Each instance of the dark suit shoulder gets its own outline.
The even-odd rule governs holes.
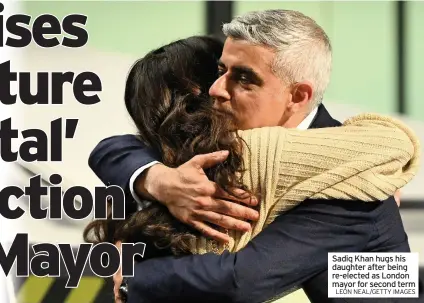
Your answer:
[[[317,114],[315,116],[309,128],[321,128],[334,127],[341,126],[342,124],[331,116],[323,104],[321,104],[318,108]]]
[[[301,214],[319,220],[324,220],[330,223],[341,226],[347,229],[354,226],[364,225],[368,226],[368,233],[370,237],[365,248],[366,251],[386,251],[391,247],[395,247],[407,242],[407,238],[398,207],[394,197],[390,197],[383,201],[366,202],[358,200],[314,200],[310,199],[305,201],[298,206],[296,210],[297,214]]]

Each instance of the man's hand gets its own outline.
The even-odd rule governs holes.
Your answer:
[[[242,196],[246,194],[244,199],[236,199],[226,193],[215,183],[210,181],[205,174],[204,169],[212,167],[224,161],[228,156],[228,151],[221,151],[208,154],[198,155],[179,167],[174,169],[160,164],[155,165],[148,169],[135,183],[136,190],[139,194],[152,197],[167,206],[172,215],[184,223],[190,225],[201,232],[205,235],[220,241],[229,241],[229,236],[205,224],[205,221],[227,229],[246,231],[250,230],[251,225],[243,220],[257,220],[259,217],[259,213],[251,208],[239,204],[234,202],[239,202],[251,206],[255,206],[258,202],[255,197],[251,197],[241,190],[236,191],[237,195]]]

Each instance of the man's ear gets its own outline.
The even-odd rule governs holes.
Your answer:
[[[293,85],[291,89],[291,94],[292,96],[291,101],[289,105],[289,110],[293,113],[295,113],[299,111],[304,109],[309,103],[312,99],[313,92],[313,88],[312,83],[311,83],[307,81],[303,81],[305,82],[300,82]]]

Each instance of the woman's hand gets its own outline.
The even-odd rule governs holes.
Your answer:
[[[400,189],[396,191],[394,195],[394,198],[399,208],[400,206],[400,201],[401,193]]]
[[[217,240],[226,242],[230,240],[228,235],[209,226],[206,222],[211,223],[226,229],[245,231],[250,230],[251,226],[246,220],[256,220],[260,217],[258,212],[249,207],[241,205],[235,202],[242,203],[249,206],[255,206],[259,203],[256,198],[248,196],[244,191],[238,190],[237,194],[246,194],[247,198],[236,200],[225,192],[215,183],[210,181],[203,170],[212,167],[224,161],[228,156],[228,151],[222,151],[201,155],[197,155],[187,162],[177,168],[170,168],[160,164],[155,165],[150,168],[136,181],[135,185],[136,191],[140,191],[142,194],[150,196],[167,206],[172,215],[184,223],[190,225],[201,232],[205,235]]]

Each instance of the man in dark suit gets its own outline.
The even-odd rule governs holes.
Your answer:
[[[128,283],[128,302],[264,302],[301,285],[312,302],[359,302],[358,299],[328,299],[327,252],[409,252],[409,246],[395,199],[391,198],[377,203],[362,203],[358,201],[308,200],[278,218],[244,248],[235,254],[225,252],[221,255],[207,254],[179,258],[167,257],[143,261],[135,266],[135,275]],[[233,112],[241,129],[276,125],[303,129],[340,126],[339,122],[332,118],[323,105],[319,105],[328,82],[331,68],[331,49],[327,36],[314,21],[297,12],[278,10],[250,13],[234,20],[223,28],[227,38],[220,64],[220,76],[209,91],[218,106],[226,108]],[[225,240],[225,236],[208,226],[205,222],[238,229],[249,228],[242,219],[255,219],[257,213],[247,207],[226,201],[219,189],[202,174],[203,170],[224,160],[218,153],[196,157],[175,170],[158,163],[161,157],[145,147],[131,135],[108,138],[99,143],[89,158],[89,165],[104,183],[119,185],[143,207],[140,197],[164,203],[175,217],[217,239]],[[280,48],[281,54],[276,54],[276,43],[286,45],[286,49]],[[397,302],[385,298],[385,302]]]

